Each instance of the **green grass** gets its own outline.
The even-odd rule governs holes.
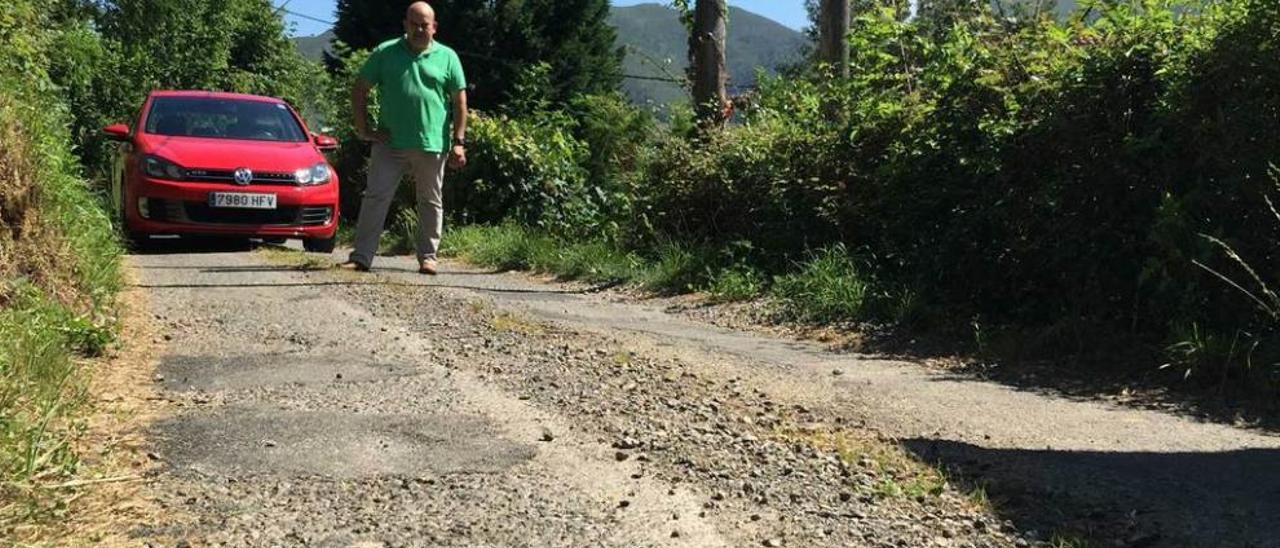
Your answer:
[[[713,302],[731,302],[752,300],[760,296],[765,292],[767,280],[761,272],[749,266],[741,265],[719,271],[713,276],[706,290],[709,296]]]
[[[1064,533],[1060,532],[1054,534],[1048,544],[1053,548],[1090,548],[1095,545],[1088,540],[1072,533]]]
[[[448,231],[443,240],[441,252],[444,256],[457,257],[478,265],[500,269],[525,270],[556,275],[562,278],[596,282],[632,282],[642,278],[642,263],[635,255],[621,251],[602,241],[570,243],[509,224],[495,226],[467,226]]]
[[[842,246],[837,246],[814,253],[808,261],[794,265],[797,271],[770,279],[766,273],[741,258],[725,260],[726,252],[668,241],[645,253],[626,251],[602,240],[569,241],[509,223],[495,226],[473,225],[447,230],[442,245],[441,255],[460,258],[478,266],[553,274],[561,278],[587,281],[629,283],[660,294],[703,292],[711,302],[733,302],[769,297],[786,319],[812,323],[864,319],[873,301],[873,285]],[[903,321],[918,313],[919,303],[911,292],[897,298],[883,299],[884,315]]]
[[[812,255],[809,261],[801,265],[798,272],[777,277],[771,291],[781,306],[781,311],[786,317],[799,321],[817,323],[859,319],[863,317],[872,293],[872,285],[842,246],[833,246]]]
[[[28,521],[59,508],[61,503],[41,486],[51,480],[67,478],[77,470],[78,460],[68,443],[76,428],[76,415],[84,406],[87,376],[74,359],[74,349],[99,342],[105,334],[71,315],[66,308],[50,301],[34,288],[27,286],[22,288],[13,306],[0,313],[0,416],[5,417],[0,422],[0,493],[8,504],[0,503],[0,524]]]

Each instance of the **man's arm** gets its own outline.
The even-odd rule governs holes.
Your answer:
[[[366,141],[386,142],[386,136],[381,132],[375,134],[369,130],[368,98],[373,85],[362,77],[357,77],[351,94],[354,127],[357,137]]]
[[[465,142],[468,111],[466,93],[465,88],[454,92],[451,102],[454,110],[452,120],[452,137],[453,143],[450,149],[449,162],[454,169],[466,166],[465,146],[461,143]]]
[[[454,110],[453,117],[453,138],[454,142],[461,142],[465,140],[468,112],[467,99],[465,90],[459,90],[453,94],[452,102]]]

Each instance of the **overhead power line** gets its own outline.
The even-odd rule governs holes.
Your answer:
[[[286,9],[288,2],[286,2],[277,8],[278,11],[303,19],[332,26],[336,24],[335,22],[326,20],[320,18]]]

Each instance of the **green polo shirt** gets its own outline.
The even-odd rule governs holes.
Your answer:
[[[417,149],[438,153],[444,152],[451,141],[449,134],[452,113],[449,107],[454,93],[465,88],[465,78],[460,61],[454,50],[436,41],[425,51],[419,54],[411,51],[405,37],[384,42],[374,49],[360,71],[358,76],[379,89],[380,125],[391,134],[390,147],[398,149]]]

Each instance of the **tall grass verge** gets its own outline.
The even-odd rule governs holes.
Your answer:
[[[13,79],[0,70],[0,537],[21,538],[19,527],[55,518],[67,511],[72,494],[59,486],[79,473],[79,459],[70,446],[82,428],[88,376],[81,358],[100,355],[116,336],[115,296],[121,286],[119,260],[121,249],[105,211],[81,175],[78,160],[72,155],[65,108],[31,80],[40,80],[38,72]],[[0,38],[11,35],[10,23],[24,29],[22,19],[0,18]],[[34,12],[16,12],[31,17]]]
[[[506,270],[524,270],[555,275],[562,278],[592,282],[631,282],[640,278],[641,264],[638,258],[602,241],[568,242],[512,223],[494,226],[472,225],[448,231],[443,239],[441,253],[446,256],[457,257],[477,265]]]
[[[780,311],[785,317],[796,321],[817,323],[856,320],[863,318],[872,294],[872,286],[867,276],[863,274],[842,245],[836,245],[814,253],[808,261],[801,265],[798,272],[781,276],[776,279],[771,292],[781,305]]]

